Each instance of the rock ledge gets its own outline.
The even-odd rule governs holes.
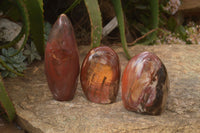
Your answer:
[[[131,55],[134,55],[144,51],[149,51],[158,55],[165,65],[168,71],[170,80],[171,87],[168,99],[166,110],[159,116],[143,115],[128,111],[123,107],[121,99],[121,90],[115,103],[107,105],[102,105],[89,102],[86,99],[79,83],[75,98],[69,102],[60,102],[53,100],[52,96],[48,88],[44,72],[44,66],[43,62],[36,63],[34,66],[29,67],[25,73],[25,77],[20,77],[13,79],[7,79],[5,82],[6,87],[14,103],[20,125],[26,129],[29,133],[64,133],[68,132],[73,133],[83,133],[96,132],[100,133],[104,132],[108,133],[117,132],[123,133],[132,132],[176,132],[185,132],[195,133],[200,132],[200,63],[200,45],[161,45],[157,46],[134,46],[129,49]],[[121,47],[112,47],[118,54],[120,58],[121,67],[123,71],[127,62]],[[90,47],[83,46],[79,47],[81,60],[81,61]]]

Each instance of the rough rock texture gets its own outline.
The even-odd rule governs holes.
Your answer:
[[[184,17],[189,17],[194,16],[198,17],[200,13],[200,1],[198,0],[182,0],[182,3],[180,7],[179,6],[179,10],[183,15],[184,13]]]
[[[180,10],[191,10],[195,9],[200,10],[200,1],[198,0],[181,0],[182,4],[179,9]]]
[[[19,34],[21,30],[21,26],[7,19],[1,18],[0,21],[0,43],[3,42],[11,41]],[[22,37],[22,39],[15,45],[17,49],[18,47],[18,50],[21,46],[24,39],[24,37]]]
[[[109,133],[113,132],[118,133],[146,132],[150,133],[161,132],[166,132],[195,133],[200,132],[200,51],[200,45],[161,45],[157,46],[136,46],[129,48],[132,56],[144,51],[149,51],[155,53],[164,63],[168,71],[170,82],[170,90],[166,110],[159,116],[143,115],[128,111],[123,107],[121,99],[121,90],[115,103],[106,105],[92,103],[87,101],[81,89],[79,82],[75,97],[71,102],[59,102],[54,100],[48,88],[44,73],[44,65],[42,61],[33,66],[28,68],[28,69],[25,73],[25,77],[21,77],[13,79],[7,79],[5,82],[6,87],[14,103],[18,117],[18,123],[31,133],[67,133],[65,132],[74,133],[94,133],[92,132],[101,133],[105,132]],[[128,62],[121,47],[113,47],[119,56],[122,70],[124,70],[125,66]],[[85,46],[78,47],[80,51],[81,63],[89,48]]]

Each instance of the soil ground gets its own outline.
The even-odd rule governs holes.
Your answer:
[[[15,123],[9,123],[4,120],[5,119],[0,118],[0,133],[26,133]]]

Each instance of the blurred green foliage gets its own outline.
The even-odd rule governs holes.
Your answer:
[[[11,47],[7,49],[5,49],[3,48],[1,53],[3,54],[1,55],[0,56],[1,60],[6,63],[7,66],[5,67],[4,65],[0,64],[1,75],[3,78],[8,77],[16,77],[18,73],[22,73],[26,68],[26,63],[24,61],[26,58],[23,54],[21,50],[17,55],[13,56],[12,55],[17,52],[17,49],[15,49]],[[18,72],[16,73],[15,73],[12,72],[13,71]],[[10,69],[13,70],[11,71],[10,72]]]
[[[32,41],[30,45],[26,45],[25,48],[26,48],[23,52],[24,56],[28,57],[27,58],[28,65],[29,64],[30,64],[35,60],[41,60],[41,57],[38,53],[34,43]]]
[[[0,46],[1,51],[0,60],[0,68],[2,77],[15,77],[16,75],[23,76],[22,72],[26,69],[26,65],[25,61],[26,57],[24,56],[22,51],[27,42],[29,36],[30,34],[32,39],[36,47],[37,51],[34,49],[32,44],[30,49],[26,49],[31,53],[27,54],[28,60],[28,61],[32,62],[34,58],[39,59],[39,55],[38,55],[34,53],[39,52],[42,57],[44,53],[44,28],[43,7],[43,0],[4,0],[0,2],[0,9],[3,13],[4,17],[5,17],[9,18],[14,21],[20,21],[24,24],[23,25],[19,34],[10,42],[6,42]],[[4,86],[2,84],[2,79],[1,82],[0,91],[5,92],[0,95],[0,104],[6,113],[9,120],[12,122],[15,111],[13,106],[6,93],[4,90]],[[22,44],[19,49],[15,49],[13,48],[23,37],[24,35],[24,39]]]
[[[2,116],[10,122],[12,122],[15,118],[16,114],[15,113],[15,109],[10,99],[9,98],[9,97],[6,91],[1,77],[0,78],[0,101],[1,105],[0,108],[0,112],[1,116]]]
[[[144,35],[150,31],[159,27],[160,19],[160,9],[162,5],[167,3],[166,2],[168,1],[162,2],[158,0],[148,0],[150,1],[144,0],[126,0],[124,3],[124,7],[126,16],[131,33],[133,34],[135,38],[137,38]],[[153,43],[157,38],[157,32],[155,31],[147,36],[139,42],[139,43],[148,45]]]
[[[91,48],[97,47],[100,46],[101,41],[102,37],[102,23],[101,12],[99,6],[98,0],[84,0],[85,5],[87,9],[90,18],[91,30]],[[121,0],[111,0],[112,3],[115,10],[115,12],[119,25],[120,34],[121,40],[122,45],[125,53],[128,59],[132,58],[131,57],[128,52],[126,39],[125,34],[124,16],[123,13]],[[65,11],[65,13],[71,11],[79,2],[80,4],[80,0],[75,0],[73,4]]]

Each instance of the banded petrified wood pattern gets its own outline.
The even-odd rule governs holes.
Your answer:
[[[159,58],[155,55],[151,53],[147,52],[142,53],[135,56],[130,60],[123,73],[122,82],[122,98],[125,108],[132,111],[156,115],[161,114],[165,106],[168,93],[169,86],[169,82],[166,68]]]
[[[73,99],[74,95],[77,85],[77,81],[79,73],[79,58],[77,46],[74,33],[73,28],[70,21],[65,14],[61,14],[53,26],[50,33],[45,52],[45,72],[48,84],[49,87],[53,95],[54,99],[62,101],[65,100],[69,100]]]
[[[102,46],[93,49],[88,53],[83,62],[81,70],[81,82],[82,88],[88,100],[89,100],[96,103],[111,103],[115,101],[116,99],[119,87],[120,71],[120,67],[118,55],[110,48],[106,46]]]

